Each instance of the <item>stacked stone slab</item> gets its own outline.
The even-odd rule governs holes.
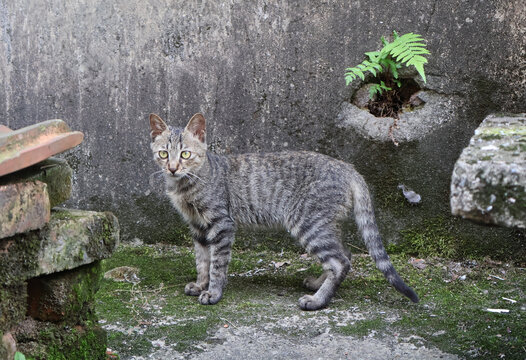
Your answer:
[[[28,357],[38,359],[106,359],[106,333],[98,326],[93,307],[94,295],[98,288],[101,275],[100,260],[109,257],[119,241],[119,225],[115,215],[108,213],[53,208],[70,198],[72,185],[72,171],[65,161],[51,158],[28,168],[0,178],[0,360],[13,358],[14,351],[20,351]]]
[[[458,215],[474,220],[509,227],[526,228],[526,114],[514,115],[492,115],[487,117],[475,132],[468,147],[464,149],[454,168],[451,186],[451,207],[453,215]]]

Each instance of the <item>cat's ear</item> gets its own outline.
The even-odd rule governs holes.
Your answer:
[[[202,142],[206,142],[206,121],[204,117],[201,113],[196,113],[190,120],[185,129],[187,131],[191,133],[195,136]]]
[[[150,131],[151,139],[153,140],[168,128],[165,122],[157,115],[152,113],[149,118],[151,133]]]

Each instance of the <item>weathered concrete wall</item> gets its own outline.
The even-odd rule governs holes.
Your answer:
[[[400,33],[415,32],[423,35],[432,54],[428,68],[428,89],[465,98],[465,115],[455,129],[446,129],[430,139],[453,137],[446,157],[429,140],[424,147],[434,168],[401,170],[400,179],[390,180],[396,188],[397,181],[419,181],[430,190],[423,194],[431,211],[448,212],[448,180],[434,188],[435,171],[449,178],[455,161],[484,115],[495,110],[523,111],[526,103],[525,64],[525,33],[526,11],[521,0],[447,1],[296,1],[270,2],[260,0],[248,1],[120,0],[110,1],[96,0],[62,1],[0,0],[0,119],[12,129],[53,118],[63,118],[73,129],[85,132],[84,144],[67,156],[75,172],[73,197],[68,206],[114,211],[121,221],[123,238],[167,239],[175,235],[166,228],[174,213],[148,183],[148,176],[157,170],[150,158],[147,115],[155,111],[170,122],[181,124],[197,111],[203,112],[209,120],[209,140],[218,152],[233,152],[290,149],[311,149],[353,161],[370,182],[377,198],[382,195],[384,172],[394,174],[415,146],[402,151],[391,146],[356,140],[345,132],[335,130],[342,101],[349,101],[353,88],[345,88],[343,70],[363,60],[363,53],[379,47],[379,38],[395,29]],[[396,223],[402,214],[386,213],[382,220]],[[372,149],[380,151],[375,157],[369,157]]]

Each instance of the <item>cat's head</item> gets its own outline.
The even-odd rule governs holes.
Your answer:
[[[179,178],[189,175],[194,175],[199,170],[206,160],[206,121],[202,114],[198,113],[192,117],[184,129],[168,126],[157,114],[151,114],[149,119],[150,121],[151,148],[153,152],[154,159],[166,174],[174,177]]]

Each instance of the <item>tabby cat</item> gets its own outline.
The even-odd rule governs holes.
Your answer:
[[[193,235],[196,256],[197,280],[186,285],[185,294],[196,296],[201,304],[215,304],[221,299],[227,280],[227,269],[231,256],[231,251],[237,224],[279,224],[285,227],[310,254],[317,256],[325,271],[318,279],[306,278],[303,285],[316,293],[299,298],[300,309],[317,310],[327,305],[350,270],[350,262],[340,238],[339,225],[353,207],[355,220],[370,254],[387,279],[396,289],[414,302],[418,302],[418,295],[403,282],[392,265],[380,238],[367,185],[362,177],[350,164],[313,152],[285,152],[220,156],[207,151],[205,118],[199,113],[192,117],[184,129],[168,126],[158,115],[150,114],[151,144],[154,158],[166,176],[166,192],[172,203],[188,224]]]

